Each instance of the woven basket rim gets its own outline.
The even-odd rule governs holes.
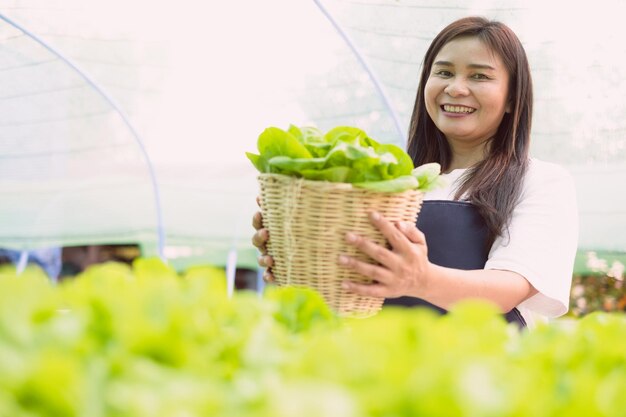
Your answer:
[[[352,183],[342,182],[333,182],[325,180],[314,180],[282,174],[274,173],[259,173],[258,178],[275,178],[282,181],[297,181],[301,182],[303,186],[310,186],[314,185],[326,188],[335,188],[344,191],[352,190],[381,195],[389,195],[405,193],[405,192],[412,191],[424,194],[424,191],[417,189],[409,189],[401,191],[382,191],[356,187]]]
[[[344,186],[348,186],[352,188],[357,188],[359,187],[354,187],[352,183],[342,182],[335,182],[324,180],[318,180],[306,179],[306,178],[289,175],[274,173],[259,173],[259,177],[275,177],[279,179],[288,179],[301,181],[305,183],[324,184],[334,184]]]

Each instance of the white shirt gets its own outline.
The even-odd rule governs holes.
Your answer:
[[[518,205],[514,209],[508,232],[497,238],[490,250],[485,268],[516,272],[528,280],[538,293],[516,306],[530,327],[538,319],[555,318],[568,312],[570,291],[574,262],[578,241],[578,214],[575,188],[573,178],[564,168],[552,163],[531,159]],[[446,187],[428,192],[425,196],[425,200],[452,200],[466,170],[458,169],[444,175],[448,183]]]

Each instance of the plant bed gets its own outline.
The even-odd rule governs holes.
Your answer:
[[[19,277],[9,268],[0,269],[0,416],[126,417],[147,416],[219,416],[276,417],[491,416],[576,417],[624,415],[626,382],[626,316],[616,313],[593,313],[562,326],[553,324],[522,331],[505,322],[494,305],[476,302],[459,303],[444,317],[423,309],[387,309],[365,320],[339,319],[314,291],[287,287],[269,289],[263,297],[244,291],[227,298],[224,272],[214,268],[194,268],[180,275],[157,260],[139,259],[133,265],[107,264],[93,266],[74,279],[52,286],[43,273],[31,268]]]

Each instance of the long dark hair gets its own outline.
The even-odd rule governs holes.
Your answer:
[[[431,162],[439,162],[444,172],[450,167],[452,156],[451,150],[445,136],[435,125],[426,110],[424,91],[435,58],[444,45],[458,37],[476,37],[501,58],[509,74],[508,97],[510,112],[505,113],[495,136],[490,142],[488,156],[469,170],[455,197],[459,199],[464,195],[476,206],[486,222],[489,231],[488,248],[507,229],[514,208],[520,196],[523,181],[528,165],[533,96],[531,76],[526,54],[521,43],[512,30],[502,23],[479,17],[468,17],[453,22],[441,31],[432,42],[425,56],[418,90],[409,130],[408,151],[416,166]]]

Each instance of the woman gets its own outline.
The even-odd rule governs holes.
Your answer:
[[[526,54],[516,35],[504,24],[476,17],[469,17],[453,22],[436,36],[426,54],[411,122],[408,149],[416,166],[430,162],[439,162],[448,180],[448,188],[427,193],[417,225],[392,224],[377,213],[371,213],[371,221],[387,238],[391,245],[391,251],[351,233],[345,238],[381,265],[368,264],[342,255],[338,260],[341,264],[373,279],[375,283],[367,285],[345,281],[344,288],[358,294],[388,298],[386,304],[425,305],[444,311],[458,301],[469,298],[487,299],[499,306],[508,320],[524,326],[532,323],[534,316],[556,317],[567,312],[574,256],[576,251],[578,227],[575,192],[572,177],[556,165],[529,158],[529,150],[532,110],[532,84]],[[263,251],[268,235],[257,212],[253,224],[258,229],[252,242]],[[259,261],[261,266],[271,267],[272,259],[264,254]]]

